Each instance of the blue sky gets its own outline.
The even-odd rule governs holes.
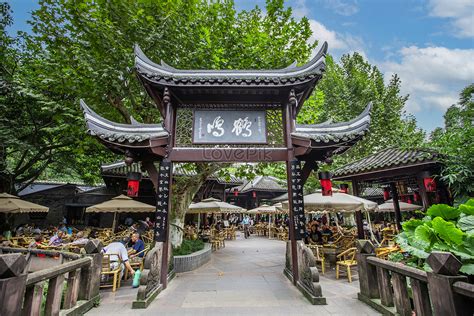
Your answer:
[[[287,0],[285,5],[293,7],[293,15],[297,18],[305,16],[310,19],[314,39],[329,42],[329,53],[338,58],[344,54],[356,51],[360,52],[373,64],[377,65],[388,80],[393,73],[397,73],[402,81],[402,93],[411,95],[405,107],[407,112],[415,115],[420,127],[429,131],[438,126],[443,126],[443,115],[447,107],[456,102],[461,89],[474,81],[474,0]],[[30,30],[26,22],[30,12],[38,7],[37,0],[15,0],[10,2],[14,11],[14,25],[11,31]],[[235,0],[238,9],[248,9],[258,5],[264,8],[265,0]]]

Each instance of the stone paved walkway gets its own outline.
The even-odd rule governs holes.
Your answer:
[[[214,252],[209,263],[192,272],[179,274],[146,310],[131,310],[131,303],[137,291],[126,285],[114,293],[107,291],[101,292],[101,305],[91,310],[87,315],[187,315],[290,315],[379,315],[376,311],[357,300],[358,285],[357,274],[353,283],[348,283],[346,278],[336,281],[333,270],[328,269],[325,276],[321,276],[323,294],[327,299],[328,306],[312,306],[283,274],[285,247],[284,242],[258,237],[253,237],[247,240],[241,239],[226,242],[226,248]]]

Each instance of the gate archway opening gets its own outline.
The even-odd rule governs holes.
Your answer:
[[[171,184],[173,180],[172,172],[174,163],[192,162],[284,162],[286,167],[289,202],[289,238],[291,246],[291,278],[295,286],[311,281],[301,279],[300,268],[306,259],[297,253],[305,226],[303,198],[303,187],[312,170],[318,170],[318,162],[329,162],[332,156],[345,152],[367,133],[370,122],[370,105],[355,119],[343,123],[297,124],[296,119],[299,112],[321,78],[326,68],[325,61],[328,46],[326,42],[310,62],[301,66],[292,65],[286,68],[273,70],[186,70],[176,69],[162,62],[158,64],[151,61],[137,45],[135,49],[135,68],[138,79],[159,110],[163,120],[163,124],[142,124],[131,118],[131,124],[121,124],[110,121],[97,114],[81,100],[89,133],[95,136],[112,151],[124,155],[126,163],[140,162],[149,175],[156,189],[157,203],[155,219],[155,241],[160,245],[169,245],[169,216],[172,192]],[[164,246],[162,252],[160,283],[166,288],[168,271],[168,247]],[[159,161],[159,167],[154,166]]]

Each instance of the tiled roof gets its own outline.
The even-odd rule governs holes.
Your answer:
[[[333,175],[336,180],[339,177],[355,175],[373,171],[384,170],[382,169],[397,167],[407,167],[412,165],[416,165],[424,163],[436,163],[439,156],[437,152],[431,150],[421,149],[409,149],[389,148],[344,166],[334,171]]]
[[[328,46],[324,43],[321,49],[310,62],[302,66],[296,66],[296,63],[282,69],[268,70],[185,70],[173,68],[162,61],[160,64],[155,63],[148,58],[138,46],[135,47],[135,67],[139,75],[146,80],[156,84],[156,83],[168,86],[184,86],[197,87],[213,85],[218,86],[288,86],[300,84],[321,76],[325,68],[325,58]]]
[[[253,181],[248,181],[244,184],[232,189],[237,189],[241,193],[252,191],[268,191],[285,192],[288,190],[281,186],[277,178],[269,176],[257,176]]]
[[[132,165],[128,166],[122,161],[114,163],[110,164],[105,164],[101,166],[101,173],[104,175],[122,176],[126,176],[128,172],[141,172],[144,178],[150,177],[146,171],[141,171],[140,164],[136,163],[132,163]],[[220,177],[216,175],[212,175],[206,180],[216,180],[220,184],[231,184],[235,185],[242,184],[244,181],[232,175],[228,177]],[[195,176],[196,174],[194,171],[185,169],[179,164],[174,164],[174,169],[173,176]],[[156,167],[158,168],[159,164],[155,163]]]
[[[105,141],[124,143],[138,143],[155,138],[164,138],[169,136],[168,132],[159,124],[141,124],[131,117],[131,124],[123,124],[110,121],[97,114],[88,107],[83,100],[80,100],[80,104],[83,110],[89,134],[94,135]]]
[[[363,112],[357,117],[347,122],[333,123],[329,121],[319,124],[313,124],[309,125],[297,124],[295,130],[292,134],[292,136],[314,140],[317,143],[323,143],[325,144],[330,143],[349,142],[358,140],[367,133],[370,123],[370,113],[372,105],[369,103]]]

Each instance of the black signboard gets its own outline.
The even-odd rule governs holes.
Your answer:
[[[304,212],[303,189],[303,182],[301,177],[302,175],[301,165],[299,160],[292,160],[291,163],[291,178],[292,194],[291,198],[293,207],[293,219],[295,235],[295,240],[300,240],[304,237],[305,233],[305,224],[306,220]]]
[[[172,163],[169,161],[161,161],[159,168],[158,182],[157,199],[157,204],[155,222],[155,241],[160,242],[164,242],[166,238],[166,233],[168,218],[169,211],[170,193],[170,187],[172,167]]]
[[[200,144],[217,144],[221,143],[228,144],[240,144],[244,143],[253,144],[264,144],[267,142],[266,123],[266,111],[239,110],[194,110],[193,138],[193,143]]]

